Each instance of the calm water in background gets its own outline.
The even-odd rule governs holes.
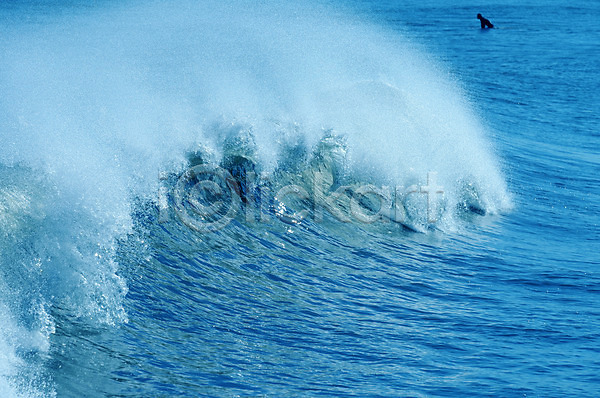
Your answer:
[[[127,229],[105,238],[96,218],[87,219],[85,210],[104,211],[113,219],[113,202],[104,207],[95,202],[68,216],[77,226],[45,225],[41,232],[31,232],[40,221],[39,212],[28,210],[27,217],[4,218],[3,265],[16,264],[3,273],[1,310],[12,320],[3,327],[2,387],[8,396],[284,396],[592,396],[600,392],[600,255],[600,132],[599,127],[600,3],[592,1],[558,2],[503,2],[488,6],[461,1],[460,7],[443,1],[346,3],[357,20],[383,27],[388,39],[406,38],[439,65],[443,78],[458,84],[483,126],[512,197],[513,208],[482,216],[474,214],[455,228],[416,233],[389,226],[309,222],[297,227],[284,224],[250,224],[235,220],[225,229],[206,237],[177,222],[158,224],[156,205],[142,197],[129,197]],[[18,76],[11,58],[34,59],[43,31],[65,39],[76,56],[79,45],[93,55],[98,43],[61,35],[62,24],[46,23],[47,14],[95,15],[94,7],[26,5],[1,6],[6,35],[24,46],[3,46],[0,74]],[[19,144],[10,147],[8,135],[22,134],[35,153],[45,147],[47,138],[27,131],[28,115],[21,112],[22,120],[8,115],[2,121],[3,167],[31,167]],[[46,109],[15,90],[3,76],[3,109]],[[19,276],[20,262],[58,264],[59,269],[40,266],[49,277]],[[36,195],[46,195],[47,178],[36,173],[36,181],[25,190],[35,203]],[[78,265],[79,258],[109,256],[96,273]],[[5,169],[4,186],[14,186],[33,177],[10,170]],[[499,28],[481,31],[474,16],[480,11]],[[59,99],[85,101],[76,82]],[[81,190],[68,207],[96,198],[92,190]],[[86,277],[90,285],[109,286],[79,294],[79,275]],[[179,78],[157,72],[150,80],[167,84]],[[55,68],[38,67],[43,72],[69,75],[57,60]],[[91,153],[75,144],[65,150],[84,158]],[[172,48],[168,56],[195,56]],[[91,166],[80,173],[85,177],[101,170]],[[45,249],[42,245],[67,246],[69,250]],[[42,27],[29,35],[27,23]],[[5,194],[2,204],[8,213],[11,207]],[[46,173],[62,173],[59,164]],[[101,249],[85,249],[88,240]],[[335,10],[321,17],[337,19]],[[119,68],[110,59],[106,68]],[[61,238],[49,238],[55,230]]]

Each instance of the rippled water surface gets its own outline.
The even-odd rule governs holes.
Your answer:
[[[333,2],[326,4],[252,4],[237,0],[224,2],[104,2],[100,4],[17,2],[0,5],[0,282],[0,395],[10,397],[323,396],[593,396],[600,388],[600,277],[599,90],[600,3],[594,2],[505,1],[488,5],[439,1]],[[477,12],[490,19],[498,29],[480,30]],[[379,205],[377,194],[360,195],[365,186],[389,194]],[[220,213],[201,216],[207,202],[221,204]],[[374,223],[361,222],[357,215],[374,216]],[[206,229],[216,219],[229,221]]]

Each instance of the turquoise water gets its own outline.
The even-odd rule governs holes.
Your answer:
[[[0,395],[9,397],[338,396],[594,396],[600,389],[600,287],[599,80],[600,3],[585,1],[463,3],[433,2],[335,2],[299,5],[230,2],[133,2],[90,4],[39,2],[11,2],[0,6],[0,286]],[[481,30],[475,15],[480,12],[499,29]]]

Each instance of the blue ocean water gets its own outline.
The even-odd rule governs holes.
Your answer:
[[[291,4],[202,1],[97,3],[21,1],[0,4],[0,364],[1,397],[327,396],[595,396],[600,390],[600,255],[600,151],[599,3],[590,1],[501,1],[492,3],[431,1],[363,1]],[[480,30],[477,12],[490,19],[498,29]]]

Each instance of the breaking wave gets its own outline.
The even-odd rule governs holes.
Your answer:
[[[239,1],[198,3],[181,1],[96,6],[92,7],[52,5],[29,9],[25,5],[2,9],[3,17],[16,22],[2,28],[0,86],[4,94],[0,100],[0,313],[5,321],[0,328],[0,390],[3,396],[48,396],[54,389],[48,368],[54,332],[68,323],[95,329],[128,321],[123,301],[128,289],[114,257],[121,237],[133,232],[131,226],[140,211],[155,222],[166,210],[165,222],[204,223],[197,210],[218,199],[218,189],[228,190],[237,213],[228,216],[229,208],[217,210],[211,217],[227,216],[250,228],[264,215],[292,225],[305,222],[338,222],[353,211],[369,221],[384,219],[414,231],[426,232],[433,228],[454,234],[475,215],[492,214],[510,208],[510,198],[497,160],[486,138],[486,131],[460,89],[437,64],[399,35],[353,17],[345,10],[315,5],[262,4]],[[436,206],[432,216],[427,189],[434,181]],[[36,17],[24,22],[17,16],[31,12]],[[200,182],[213,182],[212,189],[197,189]],[[250,220],[244,209],[253,210]],[[197,234],[193,227],[184,233]]]

